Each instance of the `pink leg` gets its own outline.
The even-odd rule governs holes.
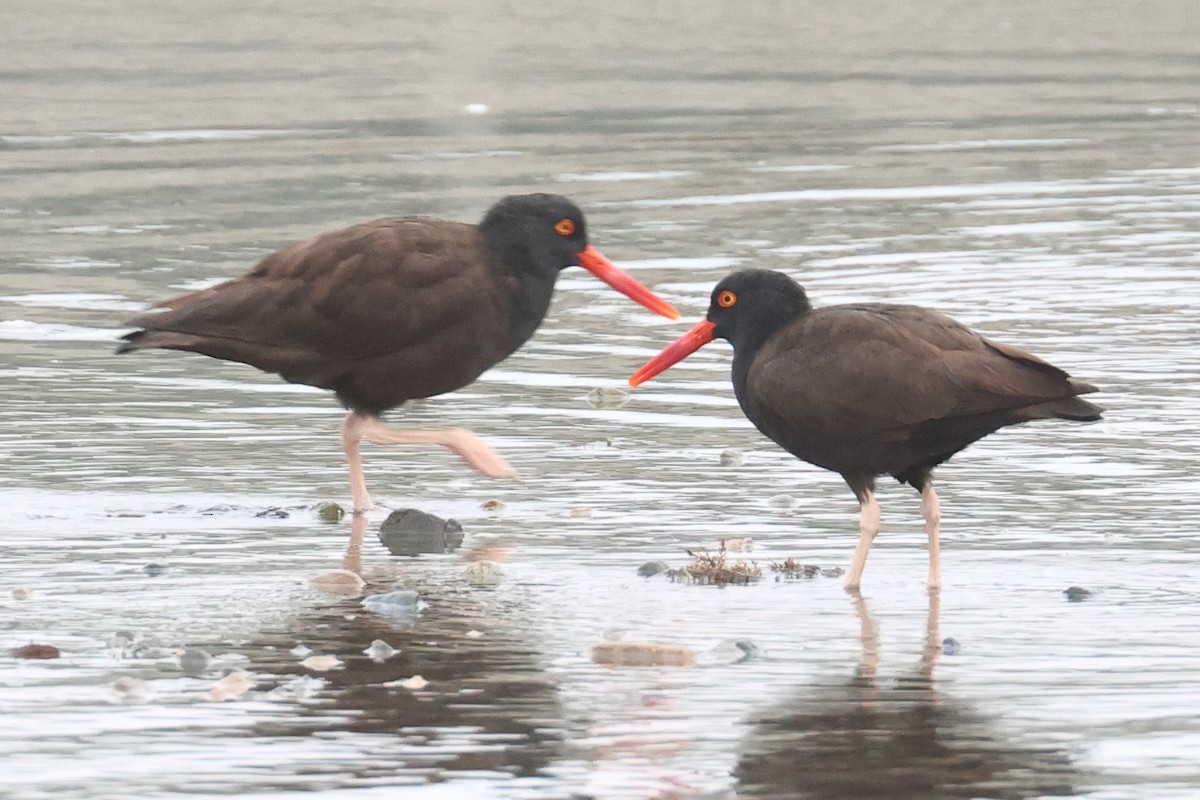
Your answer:
[[[359,444],[363,435],[364,426],[368,423],[369,418],[352,411],[345,419],[341,428],[341,438],[348,465],[354,514],[363,514],[374,506],[367,490]]]
[[[382,445],[409,444],[432,444],[444,447],[459,455],[466,463],[484,475],[494,478],[516,478],[516,472],[500,455],[476,435],[464,429],[454,428],[437,431],[401,431],[387,427],[376,419],[367,418],[362,433],[372,443]]]
[[[860,538],[857,545],[850,568],[844,580],[844,588],[849,591],[855,591],[859,589],[868,553],[872,543],[880,528],[880,511],[873,492],[868,492],[861,503],[860,524]]]
[[[454,452],[479,472],[492,478],[511,478],[516,476],[515,470],[495,451],[481,439],[469,431],[456,428],[437,431],[400,431],[387,427],[376,419],[356,412],[351,412],[344,420],[341,430],[341,438],[348,465],[355,514],[369,511],[373,506],[366,485],[359,445],[363,438],[378,445],[412,444],[432,444],[442,446]]]
[[[932,484],[927,482],[922,491],[921,511],[925,521],[925,527],[928,538],[929,556],[929,567],[928,588],[931,593],[939,591],[941,587],[940,564],[940,506],[938,498],[932,487]]]

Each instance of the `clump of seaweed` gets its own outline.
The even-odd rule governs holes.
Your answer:
[[[694,560],[682,570],[688,578],[697,583],[721,585],[734,584],[747,584],[762,578],[762,570],[753,562],[747,562],[740,559],[731,562],[727,557],[727,548],[725,540],[720,540],[716,553],[711,553],[707,550],[685,550]],[[671,574],[674,580],[680,571],[675,569]]]
[[[826,577],[837,577],[843,574],[843,570],[837,567],[824,569],[815,564],[803,564],[790,556],[782,562],[771,561],[768,566],[776,575],[776,580],[792,580],[811,579],[820,575]]]
[[[821,571],[817,565],[799,563],[793,557],[789,557],[782,562],[771,561],[768,565],[770,569],[781,577],[789,579],[809,579],[814,577]]]

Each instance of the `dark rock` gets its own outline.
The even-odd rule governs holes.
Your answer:
[[[169,569],[167,562],[163,561],[153,561],[143,566],[142,571],[147,575],[151,577],[156,577],[165,573]]]
[[[211,657],[206,651],[199,649],[192,648],[183,650],[179,655],[178,660],[179,667],[184,672],[190,675],[199,675],[204,673],[208,670],[211,663]]]
[[[649,577],[669,571],[670,567],[666,562],[660,561],[651,561],[645,563],[638,567],[637,574],[643,577]]]
[[[942,645],[943,654],[947,656],[954,656],[960,654],[961,650],[961,645],[957,640],[951,637],[948,637],[943,640]]]
[[[461,524],[453,519],[444,519],[416,509],[403,509],[392,512],[379,527],[379,540],[393,555],[406,556],[416,556],[422,554],[439,554],[451,552],[461,546],[464,536]]]
[[[738,663],[757,660],[761,657],[761,652],[755,643],[747,639],[737,640],[733,643],[744,654],[738,659]]]
[[[1062,592],[1069,602],[1080,602],[1093,595],[1093,591],[1077,586],[1071,586]]]

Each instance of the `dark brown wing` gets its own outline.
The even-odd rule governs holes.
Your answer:
[[[374,381],[390,381],[401,400],[444,392],[464,385],[505,355],[512,289],[494,267],[491,255],[473,226],[423,218],[392,218],[322,234],[272,253],[243,277],[162,303],[163,312],[141,315],[130,322],[144,329],[129,335],[124,349],[155,347],[193,351],[279,373],[288,380],[340,391],[369,373]]]
[[[858,452],[874,472],[893,471],[881,462],[919,458],[921,448],[957,450],[998,427],[1042,416],[1058,415],[1034,410],[1095,388],[1073,380],[1062,370],[1017,348],[993,343],[943,314],[913,306],[866,304],[828,307],[811,312],[770,338],[760,351],[747,375],[747,413],[766,434],[804,459],[841,471],[845,464],[838,461],[848,452]],[[857,450],[847,444],[853,442],[870,442]]]

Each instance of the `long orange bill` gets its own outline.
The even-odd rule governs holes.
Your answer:
[[[649,309],[672,320],[679,319],[681,313],[631,276],[618,268],[595,248],[589,245],[584,251],[578,254],[579,264],[616,290]]]
[[[714,339],[713,332],[717,324],[703,320],[648,362],[629,379],[630,386],[636,387],[659,374],[696,351]]]

